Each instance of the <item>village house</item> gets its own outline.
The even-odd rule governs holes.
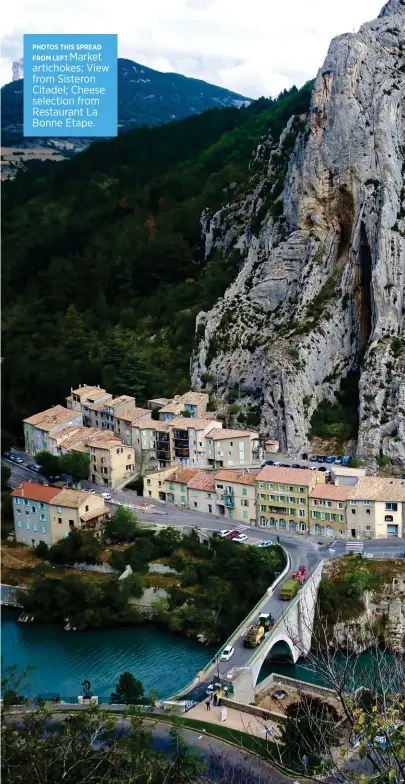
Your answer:
[[[177,395],[165,405],[159,408],[159,420],[164,421],[168,421],[172,419],[176,416],[185,415],[193,419],[203,418],[207,410],[207,406],[209,401],[209,395],[206,393],[194,392],[190,391],[180,396]]]
[[[28,454],[33,455],[43,450],[52,451],[50,443],[50,439],[54,434],[68,426],[82,426],[83,422],[82,413],[71,410],[58,405],[23,420],[25,446],[25,450]]]
[[[89,494],[78,490],[62,489],[32,482],[25,482],[20,486],[11,492],[16,542],[37,546],[41,540],[50,546],[60,539],[68,535],[71,529],[85,527],[98,528],[110,513],[101,496]]]
[[[83,423],[87,426],[94,427],[98,427],[103,430],[109,430],[114,432],[115,428],[115,418],[120,414],[131,408],[135,408],[135,398],[127,395],[121,395],[121,396],[109,399],[105,401],[90,403],[88,400],[83,406]]]
[[[134,448],[136,464],[140,467],[141,473],[153,471],[160,467],[164,468],[171,465],[173,461],[171,431],[168,423],[161,422],[143,417],[132,425],[132,444]]]
[[[337,538],[346,538],[347,532],[346,524],[347,514],[347,503],[352,487],[344,485],[334,485],[330,483],[318,484],[310,491],[309,502],[310,532],[315,534]]]
[[[66,399],[67,408],[83,413],[83,407],[89,403],[92,404],[98,403],[112,399],[113,396],[104,389],[97,386],[91,386],[83,384],[85,385],[79,385],[79,388],[75,389],[71,389],[71,394]]]
[[[215,492],[216,506],[219,514],[225,517],[243,522],[248,525],[256,525],[256,481],[260,470],[233,469],[235,470],[222,470],[215,473]]]
[[[301,469],[286,468],[273,466],[265,466],[258,474],[256,484],[257,517],[259,525],[275,530],[286,530],[301,534],[308,533],[310,524],[309,517],[309,495],[318,483],[325,483],[324,472]]]
[[[192,509],[211,514],[218,514],[218,510],[216,506],[216,493],[215,480],[216,472],[198,471],[197,474],[190,479],[187,484],[187,490],[188,506]],[[168,481],[170,482],[170,476]]]
[[[393,478],[366,476],[359,481],[356,485],[350,488],[347,513],[347,524],[348,538],[354,539],[359,538],[376,538],[405,537],[405,480]]]
[[[165,398],[161,398],[151,399],[147,400],[147,406],[152,412],[152,410],[156,410],[156,411],[160,409],[164,406],[171,402],[170,399]]]
[[[349,466],[337,466],[332,463],[330,467],[331,475],[331,481],[335,484],[341,486],[352,486],[356,485],[358,481],[366,476],[366,470],[359,468],[352,468]]]
[[[129,481],[135,472],[135,456],[134,449],[123,444],[119,438],[109,433],[102,433],[99,436],[92,438],[82,445],[75,447],[75,451],[84,451],[89,452],[91,461],[89,478],[93,483],[102,485],[114,489],[122,486]]]
[[[114,433],[121,438],[124,444],[130,446],[134,446],[133,441],[133,437],[134,429],[139,421],[145,422],[143,421],[151,422],[151,411],[148,409],[135,407],[120,413],[116,413],[114,423]]]
[[[206,433],[204,448],[205,446],[205,451],[206,465],[217,468],[252,466],[254,462],[260,465],[261,453],[259,442],[259,437],[256,432],[245,430],[219,429],[216,427]]]
[[[203,418],[193,419],[186,417],[175,417],[169,424],[171,429],[172,437],[172,449],[173,461],[184,466],[203,468],[209,467],[210,447],[214,456],[215,449],[208,444],[213,439],[212,433],[222,431],[222,422],[211,421]],[[209,438],[206,434],[210,433]]]

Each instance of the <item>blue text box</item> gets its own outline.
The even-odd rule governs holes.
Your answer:
[[[118,131],[117,48],[117,34],[95,35],[79,34],[38,35],[28,34],[24,36],[24,136],[45,137],[72,137],[76,136],[95,137],[116,136]]]

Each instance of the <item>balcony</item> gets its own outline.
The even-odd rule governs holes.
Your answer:
[[[170,453],[165,451],[159,450],[157,450],[157,459],[160,460],[169,462],[170,460]]]
[[[191,455],[188,448],[176,448],[175,446],[175,456],[181,458],[187,458]]]
[[[235,504],[235,500],[233,494],[230,494],[228,493],[224,495],[224,502],[226,507],[230,508],[234,508]]]

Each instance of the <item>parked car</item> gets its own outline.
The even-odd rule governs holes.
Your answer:
[[[107,501],[111,501],[112,499],[112,497],[110,493],[106,492],[105,491],[102,495],[103,499]]]
[[[318,460],[318,455],[314,455],[309,458],[310,460],[310,461],[314,462]]]
[[[248,538],[249,537],[245,534],[241,533],[237,536],[233,537],[233,541],[240,543],[241,543],[245,542]]]
[[[328,456],[326,459],[326,463],[330,464],[335,463],[336,459],[336,457],[334,456]]]
[[[343,456],[341,464],[343,466],[349,466],[350,463],[352,458],[351,459],[351,455],[346,455],[344,456]]]
[[[273,465],[275,464],[274,461],[270,460],[267,460],[265,463],[265,465]]]
[[[59,475],[53,475],[49,477],[48,476],[49,481],[54,482],[61,480]]]
[[[274,466],[276,467],[280,467],[282,466],[281,462],[274,462]]]
[[[318,456],[317,462],[320,463],[322,463],[326,462],[326,456]]]
[[[233,647],[229,645],[230,646],[226,646],[222,652],[221,657],[220,657],[222,661],[227,661],[232,657],[234,653],[234,649]]]
[[[259,542],[258,542],[256,546],[263,548],[268,547],[273,545],[272,541],[268,540],[263,540]]]
[[[227,536],[225,537],[228,538],[233,539],[237,536],[239,536],[241,532],[237,530],[231,530]]]
[[[19,456],[14,453],[10,453],[10,457],[9,459],[16,463],[21,464],[23,463],[23,459]]]
[[[337,457],[335,461],[335,465],[341,465],[342,463],[342,457]]]
[[[36,464],[27,464],[27,469],[31,469],[30,470],[35,472],[38,473],[41,471],[41,466],[40,466]]]
[[[229,529],[223,529],[217,532],[216,532],[218,537],[223,538],[227,537],[228,535],[232,533],[233,532]]]
[[[290,467],[294,468],[299,469],[301,468],[300,464],[292,464],[292,466]]]
[[[310,466],[310,470],[319,470],[319,467],[316,465],[312,465],[314,466]]]
[[[91,488],[87,491],[91,494],[95,494],[96,493],[95,489]]]
[[[326,467],[322,466],[318,466],[317,469],[318,471],[325,472],[326,474],[327,470]]]
[[[3,458],[7,459],[11,459],[11,454],[13,454],[9,451],[4,451],[3,454]]]

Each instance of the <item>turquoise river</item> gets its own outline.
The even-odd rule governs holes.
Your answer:
[[[61,626],[46,624],[25,625],[17,622],[19,611],[3,607],[2,618],[2,654],[5,666],[14,664],[23,669],[30,665],[34,668],[29,674],[24,693],[28,696],[56,693],[66,701],[80,694],[82,681],[86,679],[90,680],[93,694],[99,695],[100,701],[108,701],[120,674],[128,670],[144,683],[145,691],[155,689],[160,697],[167,697],[186,686],[199,671],[204,668],[216,652],[216,647],[202,645],[196,641],[172,634],[150,624],[132,627],[118,627],[74,633],[65,632]],[[263,664],[259,680],[274,672],[311,682],[319,682],[317,676],[305,667],[305,662],[292,665],[273,662]],[[368,653],[361,656],[363,666],[367,664]]]

